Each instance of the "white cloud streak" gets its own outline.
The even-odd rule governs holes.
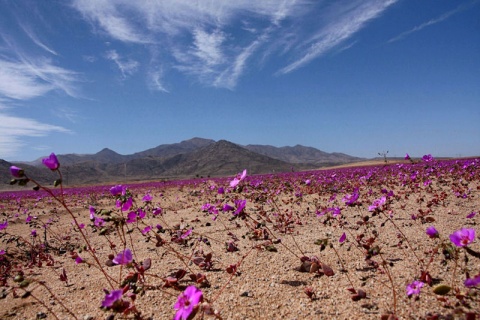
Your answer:
[[[13,157],[26,145],[22,138],[23,137],[40,137],[45,136],[53,132],[69,133],[69,130],[59,126],[52,125],[41,123],[33,119],[16,117],[4,113],[0,113],[0,154],[2,159],[10,159]]]
[[[203,85],[233,89],[252,63],[265,63],[265,58],[278,54],[292,57],[290,64],[279,70],[278,74],[286,74],[306,65],[352,37],[371,20],[378,17],[397,0],[345,0],[332,3],[308,0],[242,0],[230,1],[210,0],[140,1],[120,0],[116,1],[102,0],[74,0],[73,5],[93,26],[95,32],[99,31],[117,41],[132,44],[139,44],[162,51],[162,57],[167,61],[162,61],[162,77],[169,68],[193,77]],[[129,75],[125,63],[120,61],[118,56],[110,56],[116,62],[125,77]],[[155,72],[148,72],[149,82],[160,77],[153,77]],[[304,24],[304,18],[310,19],[314,25]],[[297,36],[292,36],[292,30],[298,31]],[[136,70],[133,60],[130,69]]]
[[[127,77],[132,75],[137,71],[139,66],[139,62],[132,59],[127,58],[123,58],[115,51],[117,50],[111,50],[106,53],[106,58],[114,62],[117,66],[122,74],[123,79],[126,79]]]
[[[455,9],[447,12],[443,14],[436,18],[430,20],[417,26],[416,26],[410,30],[406,31],[391,39],[386,42],[388,43],[393,43],[393,42],[401,40],[413,33],[420,31],[425,28],[438,23],[442,22],[446,20],[452,16],[462,11],[478,2],[479,1],[475,1],[473,2],[468,4],[464,4],[459,6]]]
[[[278,71],[281,74],[289,73],[299,68],[304,66],[350,38],[356,33],[364,27],[367,22],[379,16],[390,6],[396,2],[396,0],[389,0],[385,1],[359,1],[350,9],[342,13],[337,12],[334,18],[314,36],[313,41],[306,43],[309,47],[301,57],[287,66]]]

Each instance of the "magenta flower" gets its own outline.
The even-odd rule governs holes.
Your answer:
[[[162,208],[158,207],[156,208],[154,208],[152,212],[152,213],[154,216],[161,215],[162,213]]]
[[[127,188],[121,185],[117,185],[111,188],[110,189],[110,193],[114,196],[120,195],[124,195]]]
[[[464,281],[464,285],[467,287],[475,287],[480,285],[480,274],[479,274],[473,278],[468,278]]]
[[[4,223],[0,223],[0,230],[6,229],[7,225],[8,227],[8,222],[6,219]]]
[[[135,222],[137,217],[137,213],[134,211],[132,211],[127,214],[126,224],[127,223],[133,223]]]
[[[31,231],[31,235],[32,237],[36,237],[37,235],[37,230],[36,229],[32,229]]]
[[[406,160],[410,160],[411,158],[407,152],[404,159]]]
[[[151,202],[153,198],[150,194],[146,194],[142,199],[142,201],[147,202]]]
[[[52,152],[48,158],[46,158],[42,159],[42,163],[48,168],[53,171],[57,170],[60,166],[60,164],[55,154],[53,153]]]
[[[467,219],[471,219],[471,218],[475,217],[476,213],[477,212],[472,212],[466,216]]]
[[[426,229],[426,234],[431,238],[435,238],[439,237],[439,233],[435,227],[433,226],[431,226]]]
[[[187,230],[184,234],[183,233],[180,237],[181,239],[185,239],[192,233],[192,229]]]
[[[344,232],[339,239],[339,242],[342,243],[346,240],[346,233]]]
[[[244,209],[246,205],[246,200],[236,200],[234,201],[237,208],[233,215],[237,215],[243,212]]]
[[[78,264],[83,263],[84,260],[79,256],[78,255],[75,259],[75,263]]]
[[[121,207],[121,210],[124,211],[129,211],[133,204],[133,200],[132,197],[129,197],[122,205],[122,202],[117,202],[117,207]]]
[[[105,225],[105,221],[101,218],[99,217],[95,217],[94,225],[98,227],[103,227]]]
[[[107,292],[104,299],[102,302],[102,307],[107,308],[111,308],[117,301],[122,302],[123,290],[119,289],[121,290],[113,290],[108,293]]]
[[[130,250],[131,249],[126,249],[118,254],[112,261],[113,263],[121,265],[126,265],[131,262],[132,262],[133,258],[132,253]]]
[[[424,283],[420,281],[413,281],[412,283],[408,284],[406,288],[406,292],[407,296],[416,295],[420,294],[420,291],[421,289],[424,285]]]
[[[460,230],[456,231],[449,236],[452,243],[453,243],[458,247],[463,247],[473,242],[475,238],[475,229],[467,229],[463,228]]]
[[[223,211],[233,211],[234,209],[235,208],[229,205],[230,204],[225,204],[222,208]]]
[[[217,192],[219,193],[217,194],[224,194],[225,192],[223,187],[219,187]]]
[[[247,170],[245,168],[241,175],[239,173],[230,183],[230,187],[234,188],[235,187],[245,178],[247,174]]]
[[[424,155],[422,158],[423,161],[428,163],[429,162],[435,161],[434,160],[434,159],[431,154],[426,154],[428,155]]]
[[[370,207],[369,205],[369,211],[373,211],[382,206],[386,202],[386,198],[384,195],[382,198],[374,200],[374,201]]]
[[[10,168],[10,172],[13,177],[20,178],[24,176],[24,170],[20,168],[15,166],[11,166]]]
[[[148,226],[144,228],[141,232],[143,235],[147,234],[150,230],[151,232],[152,227],[150,226]]]
[[[359,191],[358,193],[359,188],[355,188],[353,193],[351,195],[347,195],[341,200],[348,206],[353,206],[358,199],[359,197]]]
[[[198,289],[194,286],[188,286],[178,297],[178,299],[173,308],[177,311],[175,315],[174,320],[180,320],[180,319],[184,320],[189,319],[197,305],[202,301],[203,295],[202,291]]]

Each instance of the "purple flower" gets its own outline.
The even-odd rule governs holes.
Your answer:
[[[121,301],[123,294],[123,290],[119,289],[121,290],[113,290],[108,293],[107,292],[104,299],[102,302],[102,307],[107,308],[109,308],[113,306],[117,301]]]
[[[178,299],[173,308],[177,311],[175,315],[174,320],[180,320],[180,319],[184,320],[189,319],[190,315],[194,312],[195,307],[202,301],[203,295],[202,291],[198,289],[194,286],[188,286],[178,297]]]
[[[225,192],[223,187],[219,187],[217,191],[219,195],[220,194],[224,194]]]
[[[312,180],[308,179],[306,180],[305,181],[305,185],[310,186],[311,182],[311,181]]]
[[[10,172],[13,177],[20,178],[24,176],[24,170],[20,168],[15,166],[11,166],[10,168]]]
[[[137,213],[134,211],[132,211],[127,214],[127,218],[126,223],[133,223],[135,222],[137,217]]]
[[[225,204],[222,209],[224,211],[233,211],[234,209],[235,208],[229,205],[230,204]]]
[[[339,242],[342,243],[346,240],[346,234],[345,231],[339,239]]]
[[[142,199],[142,201],[147,202],[151,202],[153,198],[150,194],[146,194]]]
[[[467,287],[475,287],[479,285],[480,285],[480,274],[479,274],[473,278],[468,278],[464,281],[464,285]]]
[[[154,216],[161,215],[162,213],[162,208],[158,207],[156,208],[154,208],[152,212],[152,213]]]
[[[36,229],[32,229],[31,231],[31,235],[32,237],[36,237],[37,235],[37,230]]]
[[[235,200],[235,204],[237,208],[233,215],[237,215],[243,212],[244,209],[246,205],[246,200]]]
[[[7,225],[8,227],[8,222],[6,219],[4,223],[0,223],[0,230],[6,229]]]
[[[384,204],[385,204],[386,200],[386,198],[384,195],[382,198],[374,200],[374,201],[370,207],[369,205],[369,211],[373,211],[375,210]]]
[[[246,169],[242,172],[241,176],[239,173],[230,183],[230,187],[234,188],[235,187],[245,178],[247,174],[247,170]]]
[[[101,218],[99,217],[95,217],[94,225],[98,227],[103,227],[105,225],[105,221]]]
[[[473,218],[476,214],[476,212],[473,212],[466,216],[467,219],[469,219]]]
[[[180,237],[181,239],[185,239],[192,233],[192,229],[187,230],[184,234],[183,233]]]
[[[5,255],[6,251],[5,253],[5,250],[1,249],[3,250],[0,250],[0,255]]]
[[[144,228],[141,232],[143,235],[147,234],[152,228],[151,226],[148,226]]]
[[[125,265],[131,262],[132,262],[133,258],[132,253],[130,250],[131,249],[126,249],[118,254],[112,261],[112,262],[116,264]]]
[[[475,229],[467,229],[463,228],[460,230],[456,231],[449,236],[452,243],[453,243],[458,247],[462,247],[467,245],[474,241],[475,237]]]
[[[411,158],[407,152],[404,159],[406,160],[410,160]]]
[[[429,162],[435,161],[434,160],[434,159],[431,154],[426,154],[428,155],[424,155],[422,158],[423,161],[428,163]]]
[[[127,211],[131,208],[133,204],[133,200],[132,197],[130,197],[122,204],[121,202],[117,202],[117,207],[121,207],[122,212],[123,211]]]
[[[420,291],[421,289],[424,285],[424,283],[420,281],[413,281],[413,282],[408,285],[407,284],[406,291],[407,296],[410,296],[414,294],[416,295],[420,294]]]
[[[431,238],[435,238],[439,237],[439,233],[435,227],[433,226],[431,226],[426,229],[426,234]]]
[[[113,186],[115,187],[110,188],[110,193],[114,196],[120,195],[124,195],[125,193],[126,188],[124,186],[120,185]]]
[[[78,264],[83,263],[84,260],[79,256],[78,255],[75,259],[75,263]]]
[[[95,208],[92,206],[89,207],[90,216],[90,220],[94,220],[95,218]]]
[[[343,198],[343,202],[348,206],[353,206],[358,199],[359,198],[359,194],[358,192],[359,188],[355,188],[353,193],[351,195],[347,195]]]
[[[52,152],[48,158],[46,158],[42,159],[42,163],[48,168],[53,171],[57,170],[60,166],[60,164],[55,154],[53,153]]]

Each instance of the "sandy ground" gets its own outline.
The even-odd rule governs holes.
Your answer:
[[[218,182],[208,181],[193,186],[132,189],[137,205],[141,205],[143,196],[148,193],[153,196],[152,205],[162,207],[164,213],[154,217],[150,212],[132,233],[125,234],[127,247],[134,249],[134,260],[140,263],[150,257],[152,266],[146,273],[144,286],[135,303],[144,318],[159,319],[172,319],[175,314],[173,307],[183,289],[194,283],[187,277],[190,273],[207,275],[209,286],[199,286],[205,298],[223,319],[379,319],[395,311],[399,319],[479,319],[480,291],[476,288],[468,289],[463,284],[465,279],[480,273],[480,260],[458,249],[458,259],[450,259],[444,254],[442,244],[450,243],[448,235],[462,228],[474,228],[478,237],[468,246],[473,250],[480,252],[479,227],[480,213],[469,219],[465,216],[480,209],[478,178],[464,183],[463,188],[471,190],[467,198],[458,197],[451,191],[455,178],[432,180],[430,187],[418,187],[415,192],[394,182],[373,186],[363,185],[360,189],[359,205],[349,207],[341,199],[352,191],[339,192],[335,200],[330,197],[337,193],[314,185],[301,185],[301,197],[292,192],[272,193],[268,199],[259,191],[234,192],[223,195],[217,193]],[[72,217],[54,201],[32,199],[19,204],[12,201],[2,201],[2,210],[10,223],[5,232],[22,235],[31,243],[31,229],[37,229],[36,243],[45,237],[40,224],[53,220],[47,236],[53,263],[50,267],[46,258],[38,265],[28,266],[28,247],[17,245],[22,241],[6,243],[7,236],[3,236],[0,248],[6,251],[6,258],[20,262],[19,267],[32,282],[27,288],[12,291],[13,281],[9,280],[9,287],[1,287],[0,319],[111,319],[112,312],[99,309],[105,294],[103,289],[113,289],[88,252],[79,250],[85,243],[72,226]],[[67,202],[79,222],[85,224],[85,232],[115,289],[131,269],[104,266],[109,254],[114,254],[124,249],[117,239],[123,235],[113,228],[105,238],[89,219],[89,206],[113,211],[113,215],[121,214],[110,194],[72,197]],[[246,199],[247,220],[234,219],[231,212],[220,212],[216,221],[211,220],[213,215],[200,209],[205,203],[234,205],[234,199]],[[405,286],[420,277],[422,270],[428,270],[433,280],[432,286],[425,285],[418,296],[407,297]],[[383,212],[374,213],[367,211],[373,200],[381,197],[383,186],[395,194]],[[183,268],[188,274],[178,281],[178,287],[166,287],[163,279]],[[192,257],[202,257],[212,252],[212,268],[204,270],[192,262]],[[366,260],[367,247],[360,247],[358,240],[374,239],[371,250],[377,246],[381,253]],[[307,273],[311,265],[302,264],[302,256],[319,258],[320,266]],[[315,213],[329,207],[341,207],[341,216],[333,218],[330,213],[320,216]],[[366,291],[366,298],[354,302],[348,288]],[[454,288],[445,295],[435,294],[432,289],[440,283]],[[157,233],[166,243],[156,247],[155,227],[159,223],[166,233]],[[191,229],[192,233],[181,243],[171,242],[172,237]],[[433,224],[441,237],[431,240],[424,231]],[[76,251],[86,262],[76,265],[70,251]],[[37,217],[27,225],[22,210],[28,208],[28,214]],[[239,251],[227,252],[225,244],[232,240]],[[138,231],[151,225],[154,229],[146,237]],[[225,270],[236,263],[238,272],[233,276]],[[63,269],[68,276],[67,284],[59,279]],[[344,231],[347,238],[343,244],[338,241]],[[314,293],[312,299],[307,296],[306,289]],[[36,281],[45,281],[49,291],[43,286]],[[17,219],[8,213],[19,212]],[[117,243],[118,247],[112,248],[109,242]],[[117,314],[114,319],[128,318]],[[195,318],[203,317],[200,311]]]

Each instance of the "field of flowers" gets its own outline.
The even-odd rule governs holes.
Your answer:
[[[403,163],[302,172],[249,176],[246,170],[233,177],[124,185],[63,188],[61,170],[56,155],[42,160],[47,169],[58,173],[58,179],[49,186],[42,186],[20,168],[11,166],[12,184],[25,185],[25,191],[0,192],[0,319],[189,319],[197,318],[246,319],[480,319],[480,245],[478,229],[480,198],[480,159],[437,160],[429,155],[415,161],[407,157]]]

